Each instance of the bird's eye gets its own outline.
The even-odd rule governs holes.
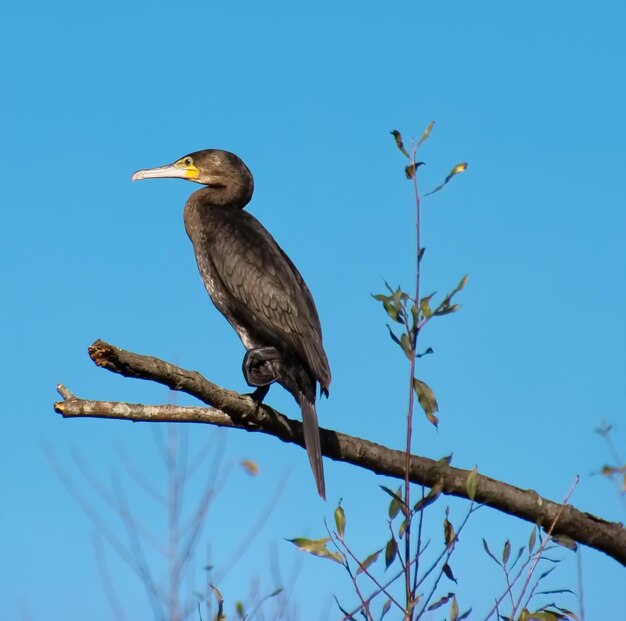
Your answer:
[[[192,159],[193,158],[188,157],[184,158],[183,162],[185,166],[191,166],[192,164]]]

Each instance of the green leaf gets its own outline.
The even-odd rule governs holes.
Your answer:
[[[600,474],[609,478],[621,473],[622,472],[626,471],[626,466],[620,467],[620,468],[610,465],[604,464],[600,470]]]
[[[412,321],[412,326],[414,330],[417,327],[419,319],[418,311],[416,305],[412,304],[410,309]]]
[[[431,465],[428,470],[430,476],[437,476],[442,477],[447,471],[450,464],[452,460],[452,454],[442,457]]]
[[[571,538],[564,535],[553,535],[551,538],[553,542],[570,550],[575,551],[577,550],[577,543]]]
[[[448,294],[437,308],[433,313],[433,315],[439,316],[455,312],[456,312],[462,307],[458,304],[451,304],[452,298],[459,292],[464,288],[467,283],[468,277],[466,274],[460,281],[457,286],[452,292]]]
[[[402,510],[403,514],[406,515],[408,514],[408,508],[405,503],[401,496],[401,487],[398,488],[397,492],[394,492],[390,489],[386,487],[381,485],[380,488],[392,497],[392,501],[389,507],[389,516],[392,520],[396,516],[399,511]]]
[[[422,381],[415,378],[413,380],[413,387],[417,395],[418,400],[428,419],[437,428],[439,420],[435,415],[439,408],[434,394],[428,385]]]
[[[357,577],[361,573],[366,571],[377,559],[382,549],[379,549],[373,553],[368,556],[364,561],[359,564],[359,568],[356,573]]]
[[[406,531],[410,524],[410,520],[406,517],[401,524],[399,528],[398,534],[399,538],[403,538]]]
[[[537,583],[546,577],[556,569],[556,565],[554,565],[548,569],[541,574],[540,575],[537,580]],[[544,556],[544,560],[550,560],[545,558]]]
[[[410,180],[414,178],[416,174],[417,169],[421,166],[424,165],[424,162],[413,162],[405,167],[405,175],[408,180]]]
[[[434,352],[434,350],[430,347],[428,347],[424,352],[417,354],[416,355],[417,358],[420,358],[427,355],[435,353]]]
[[[371,294],[374,299],[381,302],[386,301],[388,301],[392,299],[392,297],[381,294]]]
[[[394,293],[394,290],[385,279],[384,282],[384,283],[387,289],[392,295],[389,299],[391,299]]]
[[[418,148],[427,138],[428,138],[431,132],[435,125],[435,121],[431,121],[428,125],[417,143]]]
[[[514,561],[508,570],[512,570],[516,565],[524,553],[526,549],[526,546],[523,546],[519,548],[518,553]]]
[[[559,594],[563,594],[568,593],[574,595],[576,594],[571,590],[569,589],[555,589],[553,590],[538,591],[537,594],[538,595]]]
[[[568,618],[556,612],[547,610],[543,610],[537,611],[532,613],[525,608],[520,614],[519,621],[558,621]]]
[[[440,191],[453,177],[462,172],[466,172],[468,164],[464,162],[456,165],[447,176],[443,182],[438,186],[431,191],[424,196],[428,196]]]
[[[446,562],[442,568],[442,570],[444,574],[447,578],[456,583],[457,583],[457,581],[455,577],[449,564],[447,563]]]
[[[407,301],[409,297],[407,293],[403,291],[398,287],[393,293],[393,297],[394,303],[397,308],[401,308],[402,302]]]
[[[389,316],[392,320],[402,322],[399,319],[399,312],[395,305],[391,302],[383,301],[383,306],[385,310]]]
[[[412,360],[413,356],[413,350],[411,345],[409,336],[405,333],[403,333],[400,340],[401,346],[404,353],[408,360]]]
[[[317,540],[313,540],[304,538],[297,538],[288,540],[301,550],[321,558],[327,558],[343,565],[344,563],[344,559],[341,553],[328,551],[326,545],[331,538],[325,538]]]
[[[576,621],[579,621],[579,617],[574,613],[571,611],[567,609],[556,606],[557,610],[558,610],[566,615],[568,615],[573,619]]]
[[[430,307],[430,301],[435,294],[434,293],[424,297],[420,301],[420,310],[422,314],[425,319],[429,319],[432,315],[432,311]]]
[[[451,522],[447,519],[447,515],[443,522],[444,532],[444,539],[447,547],[450,548],[454,544],[456,539],[456,535],[455,530]]]
[[[386,570],[393,563],[396,557],[398,548],[397,543],[393,536],[387,543],[385,549],[385,558]]]
[[[387,599],[384,604],[382,610],[380,619],[382,620],[384,616],[388,613],[391,608],[392,603],[391,599]]]
[[[477,471],[477,467],[475,466],[470,473],[467,480],[466,487],[468,494],[469,499],[473,501],[475,498],[476,492],[477,490],[479,477]]]
[[[409,159],[411,159],[410,155],[409,154],[405,148],[403,144],[402,137],[399,131],[394,129],[394,130],[390,132],[393,136],[395,140],[396,144],[396,145],[401,152]]]
[[[443,489],[443,480],[438,480],[429,491],[427,495],[416,503],[414,507],[414,512],[417,513],[424,510],[428,506],[436,501],[441,494]]]
[[[454,597],[454,593],[448,593],[447,595],[442,597],[438,600],[436,601],[426,609],[430,611],[439,608],[444,605]]]
[[[442,303],[432,314],[435,316],[442,316],[456,312],[461,308],[461,304],[456,304],[444,306]]]
[[[237,601],[235,605],[236,612],[237,614],[240,619],[244,619],[245,617],[245,613],[243,605],[240,601]]]
[[[457,602],[456,597],[453,597],[451,607],[450,615],[451,621],[458,621],[458,615],[459,611]]]
[[[356,621],[356,619],[348,612],[343,608],[339,602],[339,601],[336,596],[333,596],[338,607],[343,615],[344,615],[344,619],[350,621]]]
[[[345,528],[346,520],[345,513],[341,505],[341,501],[340,501],[334,513],[335,522],[338,534],[340,538],[343,538],[345,532]]]
[[[532,554],[535,546],[536,538],[536,530],[533,526],[529,540],[528,546],[529,554]]]
[[[493,555],[489,548],[487,541],[483,538],[482,541],[483,542],[483,546],[486,552],[498,565],[502,567],[502,565],[500,561]]]
[[[387,326],[391,339],[400,346],[402,346],[401,343],[400,339],[396,336],[389,324],[387,324]]]
[[[460,291],[466,286],[468,279],[468,275],[464,275],[454,290],[450,295],[450,297],[451,297]]]
[[[510,541],[507,539],[503,547],[502,558],[503,563],[505,566],[508,562],[510,554],[511,546]]]

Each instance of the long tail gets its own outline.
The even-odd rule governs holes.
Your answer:
[[[300,397],[305,445],[319,495],[324,499],[326,499],[324,474],[318,421],[314,401],[309,400],[307,397],[301,394]]]

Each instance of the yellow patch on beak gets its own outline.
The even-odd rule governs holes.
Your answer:
[[[188,165],[184,165],[183,163],[183,166],[182,166],[184,170],[185,178],[190,180],[194,180],[198,178],[200,173],[199,172],[198,168],[193,165],[194,164]]]

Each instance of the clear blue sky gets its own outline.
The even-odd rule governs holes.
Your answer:
[[[0,13],[0,269],[2,288],[0,316],[2,427],[0,438],[0,609],[5,619],[99,621],[111,618],[93,552],[92,527],[44,458],[45,445],[70,469],[77,450],[104,481],[121,468],[115,447],[122,447],[158,481],[157,459],[150,427],[117,422],[63,420],[51,410],[58,381],[83,397],[160,403],[171,397],[163,388],[112,376],[90,364],[85,348],[98,337],[134,351],[165,357],[235,390],[246,390],[240,369],[243,347],[204,294],[182,223],[182,206],[194,186],[177,180],[130,183],[133,170],[167,163],[188,152],[211,146],[238,152],[255,174],[256,191],[250,208],[299,266],[317,301],[333,375],[330,398],[318,407],[323,425],[396,447],[402,447],[407,371],[404,358],[387,337],[384,314],[369,294],[381,290],[381,277],[410,286],[413,263],[413,211],[410,190],[389,131],[398,127],[408,139],[436,119],[437,125],[421,153],[424,190],[436,185],[457,161],[469,161],[469,171],[424,203],[425,289],[443,292],[469,272],[461,313],[434,323],[421,342],[437,353],[422,360],[417,373],[435,389],[442,410],[439,433],[419,418],[414,451],[436,458],[453,452],[455,466],[472,468],[559,501],[580,473],[572,504],[609,519],[624,521],[624,507],[610,483],[592,475],[609,457],[594,429],[603,418],[615,424],[617,446],[626,454],[624,420],[626,225],[624,168],[626,136],[625,3],[620,0],[599,3],[543,2],[165,2],[5,3]],[[255,577],[271,592],[270,551],[275,550],[286,575],[302,562],[291,592],[303,619],[325,618],[334,592],[349,606],[351,586],[339,567],[298,555],[283,538],[320,535],[340,496],[355,549],[364,556],[384,542],[387,500],[377,486],[386,481],[342,464],[326,463],[328,504],[318,500],[304,452],[270,439],[233,431],[219,435],[232,476],[208,515],[207,532],[196,558],[200,568],[208,550],[218,568],[285,474],[287,484],[268,525],[220,587],[228,603],[245,598]],[[473,605],[479,619],[502,586],[479,542],[483,535],[498,549],[507,537],[523,545],[530,527],[486,509],[475,516],[454,561],[463,608]],[[619,618],[623,610],[624,568],[599,553],[583,549],[584,593],[588,619]],[[152,618],[144,592],[114,555],[107,556],[128,619]],[[576,587],[574,555],[567,555],[550,588]],[[162,533],[164,516],[135,493],[138,514]],[[267,401],[296,417],[295,403],[275,387]],[[246,457],[259,463],[261,475],[252,480],[235,465]],[[193,446],[200,446],[214,431],[199,426],[188,430]],[[444,500],[430,518],[431,537],[439,538]],[[453,520],[459,520],[463,505],[453,503]],[[558,602],[575,609],[574,597]]]

